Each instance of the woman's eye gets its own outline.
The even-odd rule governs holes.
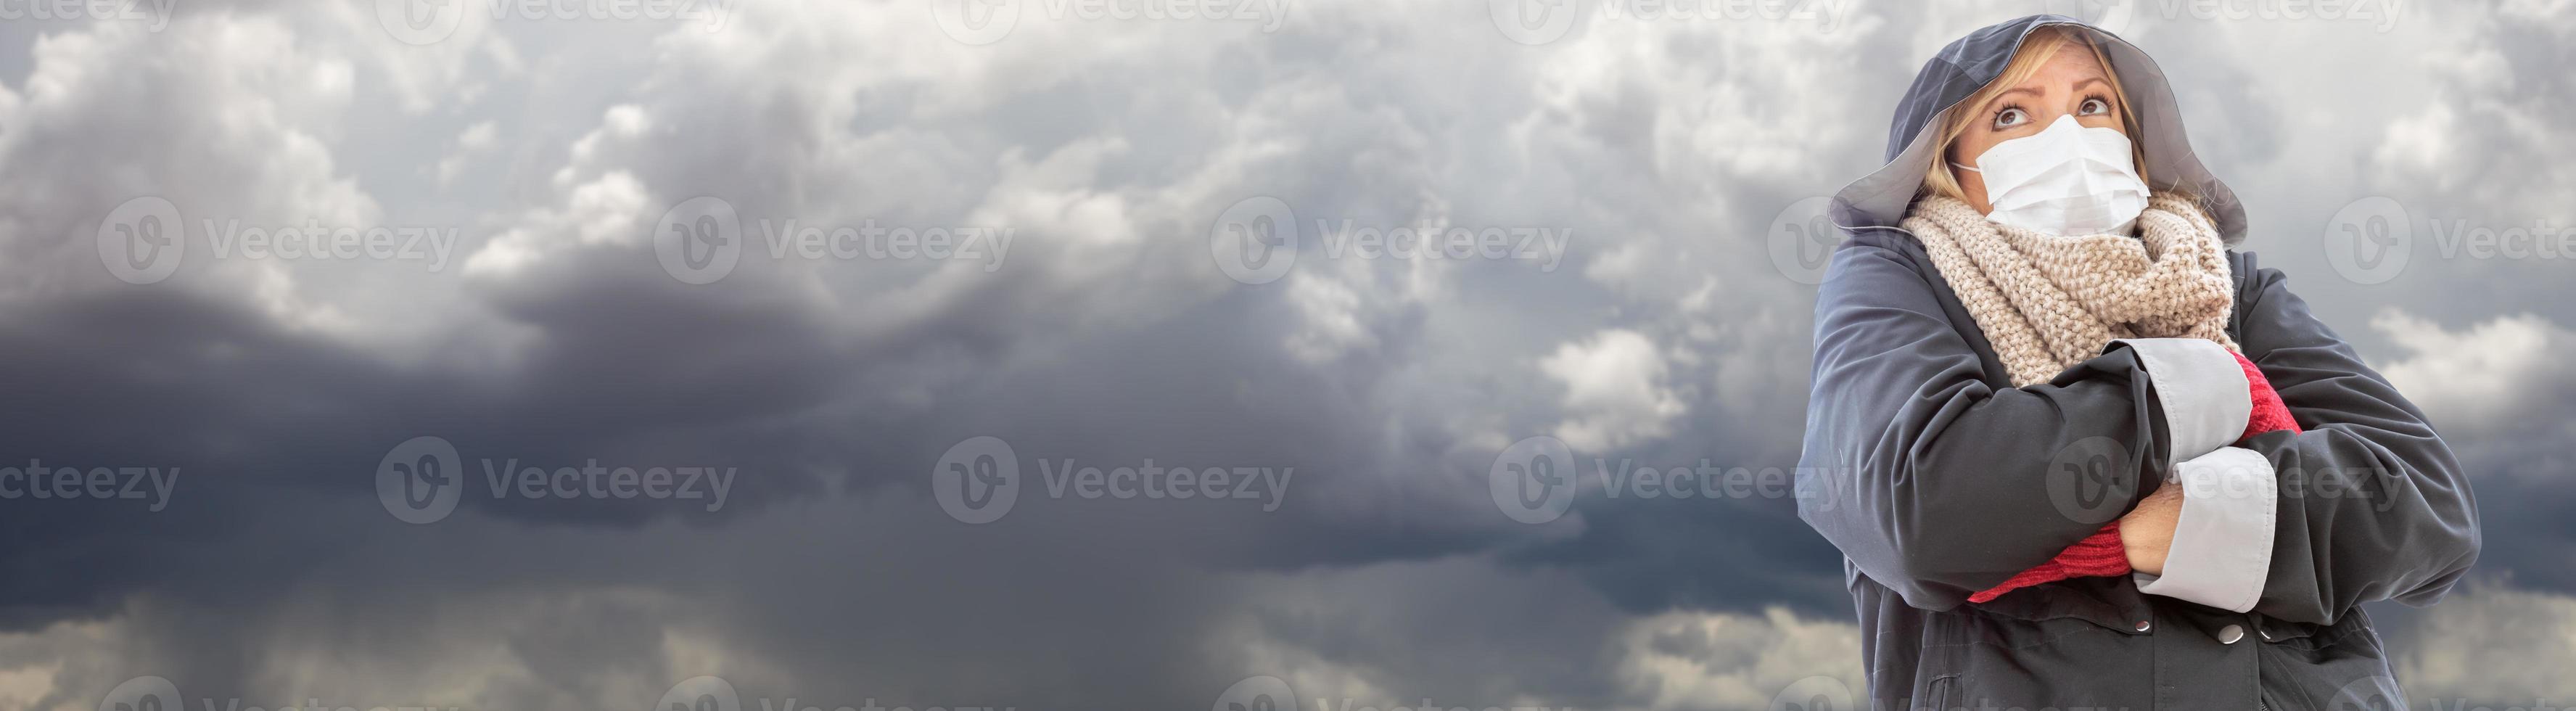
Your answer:
[[[1998,129],[2017,126],[2028,121],[2027,113],[2018,107],[2008,107],[1995,114],[1994,127]]]
[[[2079,115],[2100,115],[2109,113],[2110,106],[2107,101],[2099,98],[2088,98],[2079,105]]]

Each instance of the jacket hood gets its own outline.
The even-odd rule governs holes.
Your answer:
[[[1902,219],[1936,154],[1934,130],[1957,104],[1999,76],[2032,30],[2051,25],[2072,25],[2091,35],[2109,60],[2138,118],[2138,129],[2152,190],[2184,189],[2199,195],[2227,244],[2241,243],[2246,224],[2244,210],[2231,189],[2207,171],[2189,146],[2175,97],[2167,78],[2145,52],[2110,33],[2068,17],[2044,14],[2025,17],[1981,28],[1947,45],[1925,64],[1897,106],[1886,146],[1886,162],[1881,168],[1843,187],[1833,198],[1828,215],[1843,230],[1893,227]]]

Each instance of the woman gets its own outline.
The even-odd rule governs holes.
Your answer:
[[[2140,49],[2064,16],[2032,16],[1984,28],[1947,46],[1923,68],[1898,108],[1884,167],[1841,190],[1831,213],[1849,236],[1835,253],[1817,305],[1815,366],[1800,480],[1801,516],[1845,554],[1848,586],[1857,601],[1874,704],[1879,708],[2373,709],[2404,705],[2380,642],[2358,604],[2383,599],[2430,605],[2464,573],[2480,547],[2473,502],[2453,456],[2420,414],[2287,290],[2284,276],[2227,247],[2240,241],[2247,221],[2234,196],[2189,151],[2170,86]]]

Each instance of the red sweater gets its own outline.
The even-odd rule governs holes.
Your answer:
[[[2060,553],[2051,560],[2014,576],[1996,587],[1970,595],[1969,600],[1975,603],[1987,602],[2015,589],[2072,578],[2117,576],[2131,573],[2115,520]],[[2253,402],[2247,428],[2241,438],[2278,430],[2301,431],[2281,399],[2258,368],[2240,354],[2236,356],[2247,378]]]

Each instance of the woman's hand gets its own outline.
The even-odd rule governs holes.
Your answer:
[[[2141,500],[2137,506],[2119,519],[2119,534],[2130,566],[2134,571],[2161,576],[2184,500],[2182,486],[2175,482],[2169,482]]]

